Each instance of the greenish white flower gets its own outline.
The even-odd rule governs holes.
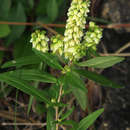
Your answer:
[[[49,49],[48,44],[49,38],[46,36],[45,35],[46,32],[44,31],[37,30],[33,33],[32,33],[30,42],[32,43],[32,47],[38,50],[43,52],[47,52]]]
[[[81,56],[79,53],[79,45],[84,34],[83,35],[83,30],[85,27],[87,14],[89,11],[88,7],[90,6],[90,1],[88,0],[89,1],[83,0],[73,0],[67,14],[68,16],[67,24],[66,25],[66,29],[64,35],[64,54],[65,58],[71,60],[69,61],[76,60],[77,60],[82,57]]]
[[[100,40],[102,37],[102,29],[95,24],[94,22],[90,22],[89,25],[89,29],[86,33],[84,39],[84,43],[83,41],[84,44],[87,48],[92,47],[94,49],[96,49],[96,45],[100,42]]]
[[[63,53],[63,40],[61,36],[62,35],[55,35],[57,36],[53,36],[51,39],[51,43],[52,42],[50,46],[52,52],[56,54],[62,55]]]

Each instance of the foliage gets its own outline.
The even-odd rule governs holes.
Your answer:
[[[26,26],[7,26],[9,25],[0,26],[0,37],[3,38],[5,46],[14,45],[13,60],[5,62],[1,67],[3,69],[13,68],[13,70],[5,72],[0,74],[1,88],[4,87],[3,83],[8,84],[8,90],[5,86],[5,92],[7,89],[7,96],[10,91],[10,88],[16,88],[30,96],[29,104],[28,109],[29,114],[32,105],[33,99],[36,98],[37,103],[39,103],[36,107],[37,113],[42,113],[42,107],[43,107],[47,115],[46,118],[47,130],[56,130],[63,125],[72,129],[73,130],[85,130],[90,127],[99,116],[103,113],[104,109],[102,108],[91,113],[91,110],[88,116],[83,118],[79,123],[69,119],[70,115],[75,111],[75,107],[72,103],[72,108],[68,103],[70,99],[63,103],[63,97],[69,97],[73,95],[80,106],[85,112],[86,108],[90,109],[88,101],[87,93],[88,93],[85,83],[84,78],[91,80],[105,87],[119,88],[123,87],[109,80],[103,76],[94,72],[89,71],[84,67],[99,68],[107,68],[112,66],[124,60],[124,58],[109,56],[104,57],[102,56],[94,57],[90,53],[88,58],[87,56],[90,49],[92,53],[96,52],[96,45],[99,43],[102,36],[102,29],[97,26],[94,22],[89,22],[89,28],[86,32],[85,27],[87,15],[89,11],[90,1],[88,0],[73,0],[70,7],[68,11],[68,18],[64,35],[60,34],[50,37],[48,32],[37,30],[33,32],[30,39],[30,30],[26,32]],[[26,22],[28,18],[27,18],[33,11],[35,5],[33,0],[26,1],[26,0],[17,1],[9,0],[4,0],[4,4],[6,5],[6,9],[1,7],[0,11],[6,15],[0,15],[0,20],[5,20],[21,22]],[[62,0],[50,0],[46,1],[40,0],[36,7],[36,12],[33,13],[32,18],[45,23],[50,23],[57,22],[58,17],[62,16],[64,12],[60,11],[60,7],[65,6],[67,2]],[[46,87],[38,85],[41,83],[44,83]],[[43,106],[39,104],[44,102]],[[29,8],[25,5],[28,4]],[[83,58],[86,61],[82,61]]]

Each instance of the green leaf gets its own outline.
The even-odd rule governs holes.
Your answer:
[[[84,83],[81,79],[79,75],[73,71],[72,72],[68,72],[65,77],[65,81],[67,85],[68,84],[71,89],[72,93],[73,93],[82,109],[85,110],[87,105],[87,100],[86,102],[87,96],[86,98],[87,94],[87,90]]]
[[[16,40],[14,45],[13,48],[13,55],[14,59],[24,57],[31,55],[34,55],[34,52],[32,50],[32,44],[31,43],[29,44],[30,37],[30,33],[26,32],[25,31],[24,35],[21,36],[20,39]]]
[[[67,120],[60,122],[60,124],[70,126],[72,126],[71,130],[77,130],[78,127],[78,123],[72,120]]]
[[[34,0],[29,0],[28,2],[31,9],[33,8],[34,4]]]
[[[102,57],[98,57],[82,62],[78,63],[77,65],[85,67],[85,66],[89,67],[100,68],[107,68],[113,66],[115,64],[120,62],[124,60],[124,58],[123,57],[109,56],[100,56]]]
[[[26,80],[30,80],[39,81],[47,83],[56,83],[57,81],[57,79],[53,76],[48,73],[42,72],[38,71],[40,70],[30,69],[23,69],[14,71],[10,72],[6,72],[12,75],[19,76],[21,79]]]
[[[8,15],[11,5],[12,1],[10,0],[3,0],[5,1],[1,0],[0,1],[1,5],[0,3],[0,18],[4,19],[5,21],[7,19]]]
[[[38,113],[39,116],[45,113],[46,112],[46,108],[42,106],[44,105],[42,104],[41,104],[37,102],[36,103],[35,107],[36,113]]]
[[[0,24],[0,38],[7,37],[5,36],[9,35],[10,31],[10,29],[8,25],[4,24],[2,24],[4,25]]]
[[[89,79],[90,80],[92,80],[104,86],[105,87],[119,88],[120,88],[124,87],[117,84],[112,81],[101,75],[90,71],[79,69],[75,69],[76,72],[85,77]]]
[[[42,92],[34,87],[31,86],[26,82],[22,80],[15,76],[13,76],[7,73],[2,73],[4,74],[0,74],[0,81],[1,81],[5,82],[11,86],[12,86],[22,91],[27,94],[34,96],[38,99],[45,102],[46,103],[50,105],[52,105],[52,103],[47,99],[46,94],[46,92],[45,94],[42,90]]]
[[[59,63],[57,59],[54,55],[48,53],[44,53],[35,49],[33,49],[33,50],[37,56],[39,56],[40,59],[50,66],[55,69],[62,70],[63,69],[61,65]]]
[[[74,109],[74,107],[72,107],[72,108],[68,110],[65,114],[62,115],[60,119],[61,121],[64,120],[69,117],[72,113]]]
[[[54,116],[54,112],[55,113],[53,109],[49,107],[47,110],[47,130],[55,130]]]
[[[39,15],[43,16],[46,15],[47,10],[46,12],[47,4],[48,1],[44,0],[40,0],[37,4],[36,11],[36,16],[41,16]]]
[[[86,91],[86,88],[84,83],[78,74],[73,71],[66,73],[65,78],[65,82],[70,85],[75,89],[79,88],[80,89],[84,91]]]
[[[30,56],[29,56],[18,58],[18,59],[7,62],[1,66],[3,67],[1,68],[4,68],[16,66],[17,67],[26,65],[37,64],[41,62],[40,58],[38,56],[34,55]]]
[[[16,21],[19,22],[26,22],[26,16],[24,10],[24,8],[21,2],[18,2],[17,7],[11,8],[11,10],[9,14],[9,21],[16,22]],[[20,37],[24,31],[25,30],[25,26],[18,26],[14,25],[16,26],[12,26],[10,35],[9,35],[7,40],[6,45],[8,45],[13,41]]]
[[[80,106],[83,110],[86,110],[87,104],[87,91],[88,90],[84,91],[78,88],[76,89],[72,89],[72,92],[76,98],[76,99],[78,102]]]
[[[55,21],[58,15],[58,4],[56,0],[48,0],[47,9],[47,13],[48,17],[53,21],[51,22]]]
[[[104,108],[100,109],[92,113],[80,121],[78,126],[78,130],[85,130],[89,128],[99,116],[103,113],[104,109],[102,109]]]

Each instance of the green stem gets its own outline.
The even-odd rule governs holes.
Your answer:
[[[59,112],[58,114],[59,110],[59,107],[57,106],[55,107],[56,115],[55,120],[58,121],[59,119]],[[62,93],[62,88],[63,90],[62,85],[60,85],[60,89],[59,94],[57,101],[59,103],[61,99]],[[58,130],[59,126],[58,122],[56,125],[56,130]]]

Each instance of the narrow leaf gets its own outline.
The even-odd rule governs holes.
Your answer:
[[[80,122],[78,126],[78,130],[85,130],[89,128],[99,116],[103,113],[104,109],[102,109],[104,108],[100,109],[92,113],[80,121]]]
[[[66,113],[61,116],[60,120],[64,120],[69,117],[72,113],[74,109],[74,107],[73,107],[66,112]]]
[[[84,91],[86,91],[86,88],[84,83],[78,74],[73,71],[72,73],[72,71],[67,73],[66,72],[65,81],[66,83],[71,85],[74,89],[78,88]]]
[[[119,88],[120,88],[124,87],[117,84],[112,81],[101,75],[90,71],[79,69],[75,69],[76,72],[85,77],[89,79],[90,80],[92,80],[104,86],[105,87]]]
[[[61,65],[60,65],[58,61],[54,55],[48,53],[44,53],[35,49],[33,49],[33,50],[38,57],[39,55],[39,58],[53,68],[61,70],[63,69]]]
[[[58,2],[55,0],[48,0],[47,9],[47,14],[52,21],[52,22],[57,18],[58,14]]]
[[[6,37],[10,32],[10,27],[7,25],[6,24],[4,25],[1,24],[0,27],[0,38]]]
[[[68,72],[65,77],[65,81],[67,85],[68,84],[71,89],[72,93],[73,93],[82,109],[85,110],[87,105],[87,100],[86,102],[87,96],[86,98],[87,94],[87,90],[84,83],[81,79],[79,75],[74,72]]]
[[[77,130],[78,126],[78,123],[73,120],[66,120],[61,122],[60,123],[60,124],[68,126],[72,126],[73,127],[69,130]]]
[[[49,83],[56,83],[57,81],[57,79],[53,76],[48,73],[42,72],[38,71],[40,70],[30,69],[23,69],[14,71],[10,72],[6,72],[8,73],[12,74],[10,75],[20,76],[21,79],[27,80],[31,80],[44,82]]]
[[[113,66],[113,65],[118,63],[124,60],[124,58],[123,57],[109,56],[100,56],[102,57],[98,57],[82,62],[78,63],[77,65],[85,67],[85,66],[89,67],[100,68],[107,68]]]
[[[40,100],[45,102],[46,103],[50,105],[52,105],[52,103],[47,99],[46,94],[47,93],[44,93],[37,89],[29,85],[27,82],[23,81],[20,79],[16,77],[5,73],[6,74],[0,74],[0,81],[3,81],[12,86],[18,89],[19,89],[24,92],[30,95],[32,95],[39,99]]]
[[[4,68],[16,66],[16,67],[25,65],[36,64],[40,63],[41,61],[38,56],[34,55],[33,56],[29,56],[18,58],[18,59],[7,62],[1,66],[3,67],[1,68]]]
[[[87,97],[87,91],[88,90],[84,91],[78,88],[76,89],[72,89],[72,92],[76,98],[76,99],[78,102],[80,106],[83,110],[85,110],[87,106],[87,99],[86,101]]]
[[[24,7],[22,3],[21,2],[20,0],[17,5],[17,8],[15,5],[13,9],[12,7],[9,13],[9,21],[15,22],[13,21],[22,22],[26,22],[26,17]],[[16,40],[17,38],[21,38],[20,37],[24,31],[25,27],[26,26],[12,26],[10,35],[8,37],[6,44],[8,45],[12,43],[12,41]]]

